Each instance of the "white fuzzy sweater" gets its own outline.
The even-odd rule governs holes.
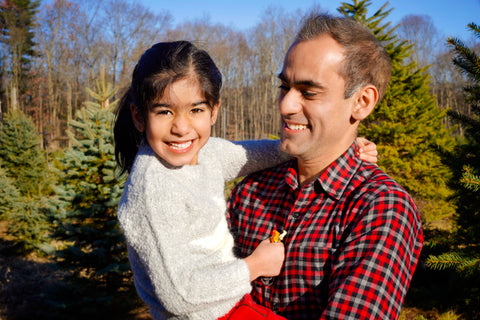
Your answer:
[[[135,285],[140,296],[149,306],[152,316],[156,319],[216,319],[227,313],[245,294],[250,292],[249,271],[244,261],[235,257],[232,251],[233,239],[229,232],[225,216],[226,205],[224,197],[224,182],[279,163],[289,158],[279,151],[277,140],[244,141],[241,145],[211,137],[199,154],[198,165],[175,168],[167,168],[148,145],[142,146],[138,153],[125,187],[118,211],[118,218],[126,239]]]

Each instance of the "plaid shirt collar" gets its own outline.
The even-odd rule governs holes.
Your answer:
[[[358,147],[355,141],[337,160],[330,165],[311,183],[305,186],[305,188],[311,188],[312,186],[317,193],[321,190],[336,200],[340,200],[342,196],[362,161],[356,155]],[[297,160],[295,159],[288,164],[285,176],[285,182],[291,189],[295,190],[299,188],[298,177]]]

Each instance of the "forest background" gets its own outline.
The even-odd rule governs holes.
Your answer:
[[[303,11],[289,12],[273,7],[266,10],[254,28],[244,31],[200,19],[173,26],[169,12],[153,14],[148,8],[128,0],[56,0],[45,4],[30,0],[5,0],[0,2],[0,186],[0,290],[0,319],[76,319],[93,318],[148,319],[148,313],[135,293],[123,239],[116,220],[116,210],[126,176],[119,176],[114,160],[112,138],[113,112],[129,81],[135,63],[143,51],[158,41],[186,39],[209,51],[223,74],[222,107],[213,135],[235,140],[275,137],[279,135],[280,122],[276,106],[278,77],[284,55],[295,34]],[[350,16],[366,24],[385,46],[393,62],[392,80],[383,101],[361,126],[359,133],[378,144],[379,165],[413,195],[421,213],[425,236],[425,246],[402,312],[402,319],[480,319],[480,251],[480,198],[478,194],[480,159],[479,99],[480,61],[476,54],[480,49],[480,30],[473,22],[467,26],[474,37],[468,42],[441,38],[430,17],[425,15],[406,15],[398,26],[390,24],[389,13],[395,8],[386,3],[380,10],[370,11],[371,2],[354,0],[340,5],[338,13]]]

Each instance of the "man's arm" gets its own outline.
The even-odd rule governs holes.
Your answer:
[[[420,222],[415,206],[408,195],[400,190],[396,190],[376,195],[374,199],[366,197],[361,200],[366,202],[365,209],[357,213],[351,229],[338,251],[338,258],[333,261],[329,289],[329,302],[320,319],[397,319],[412,276],[418,261],[423,239]]]

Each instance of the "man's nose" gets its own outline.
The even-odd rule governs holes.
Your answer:
[[[301,111],[302,107],[301,106],[301,102],[296,91],[295,93],[295,91],[291,89],[285,93],[279,95],[279,107],[281,115],[286,115],[295,114]]]

